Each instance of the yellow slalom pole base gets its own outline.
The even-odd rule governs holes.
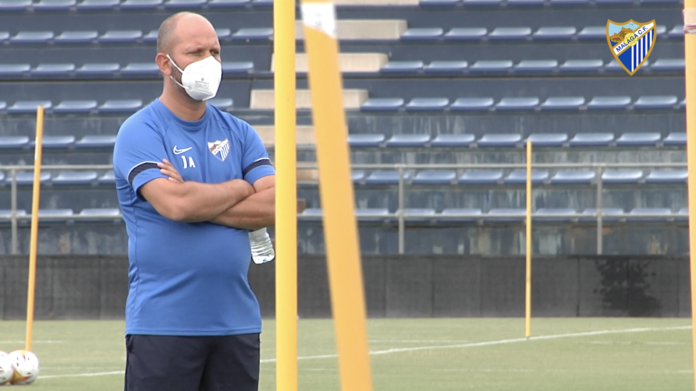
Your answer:
[[[34,311],[36,276],[36,266],[38,234],[38,216],[40,189],[40,179],[42,155],[42,147],[44,116],[44,110],[43,106],[38,106],[37,111],[35,148],[33,193],[31,218],[30,249],[27,300],[27,315],[25,345],[25,350],[31,351],[32,347]]]
[[[274,27],[275,72],[274,76],[275,98],[275,141],[276,193],[276,283],[276,390],[281,391],[298,391],[297,347],[297,203],[296,180],[296,107],[295,98],[296,91],[295,54],[295,4],[293,0],[275,0],[273,13]]]
[[[341,387],[345,391],[372,391],[372,385],[368,350],[365,307],[362,270],[354,209],[354,195],[350,172],[350,162],[345,113],[343,106],[341,74],[339,68],[335,8],[331,1],[314,1],[302,0],[302,19],[304,24],[305,42],[309,65],[309,82],[311,93],[313,120],[315,127],[317,156],[319,167],[321,201],[324,212],[323,218],[332,306],[336,335]]]
[[[525,293],[525,334],[526,338],[529,338],[531,334],[531,271],[532,249],[532,177],[532,145],[531,141],[528,141],[526,151],[527,170],[526,191],[526,236],[525,234],[526,249],[525,253],[526,257],[526,270]]]

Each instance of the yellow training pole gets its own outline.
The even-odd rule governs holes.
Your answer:
[[[40,186],[40,178],[42,155],[42,147],[44,110],[43,106],[38,106],[37,111],[37,115],[34,166],[34,174],[30,239],[30,248],[29,267],[27,301],[27,318],[25,344],[25,350],[31,351],[32,345],[33,320],[34,316],[35,286],[38,226],[38,217]]]
[[[297,391],[297,266],[297,205],[296,182],[296,160],[295,47],[295,0],[275,0],[273,14],[274,22],[274,64],[275,130],[276,201],[276,247],[277,251],[276,272],[276,355],[277,359],[276,372],[276,390],[281,391]]]
[[[687,152],[688,175],[690,179],[687,184],[688,188],[689,226],[690,262],[691,303],[692,311],[692,339],[694,374],[694,382],[696,390],[696,275],[696,102],[696,36],[686,32],[684,36],[685,54],[685,91],[687,102],[691,99],[691,104],[687,104],[686,110]],[[696,0],[684,0],[684,27],[690,29],[696,28],[696,18],[692,18],[696,12]]]
[[[350,162],[345,113],[343,108],[342,83],[338,60],[338,45],[336,37],[336,21],[334,4],[329,0],[310,1],[302,0],[302,18],[304,25],[305,43],[309,65],[309,81],[317,146],[317,157],[319,166],[321,201],[324,214],[323,218],[332,306],[335,327],[341,384],[343,391],[371,391],[372,387],[368,351],[364,295],[361,264],[354,208],[354,195],[350,172]]]
[[[526,272],[525,295],[525,336],[529,339],[531,332],[531,270],[532,248],[532,177],[532,146],[531,141],[528,141],[526,151],[527,170],[526,191]]]

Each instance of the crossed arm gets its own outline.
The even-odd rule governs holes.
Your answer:
[[[275,176],[267,176],[258,180],[252,185],[242,179],[237,179],[217,184],[208,184],[189,181],[185,182],[169,161],[165,160],[158,164],[161,171],[169,179],[159,178],[151,181],[141,187],[140,191],[143,197],[163,216],[176,221],[187,222],[209,222],[229,227],[252,230],[275,225]]]

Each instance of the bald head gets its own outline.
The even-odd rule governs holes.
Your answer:
[[[157,50],[158,53],[170,53],[176,44],[187,39],[186,35],[192,35],[209,34],[212,32],[216,36],[214,28],[210,22],[204,17],[198,14],[190,12],[181,12],[171,16],[163,21],[158,31]]]

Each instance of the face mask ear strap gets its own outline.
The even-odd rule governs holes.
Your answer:
[[[170,75],[171,80],[184,89],[187,90],[187,88],[181,83],[176,80],[173,76],[174,75]],[[167,57],[177,69],[181,72],[181,73],[183,77],[183,72],[168,54],[167,53]]]
[[[183,74],[184,71],[179,67],[178,66],[170,56],[171,55],[167,54],[167,57],[178,70]]]

